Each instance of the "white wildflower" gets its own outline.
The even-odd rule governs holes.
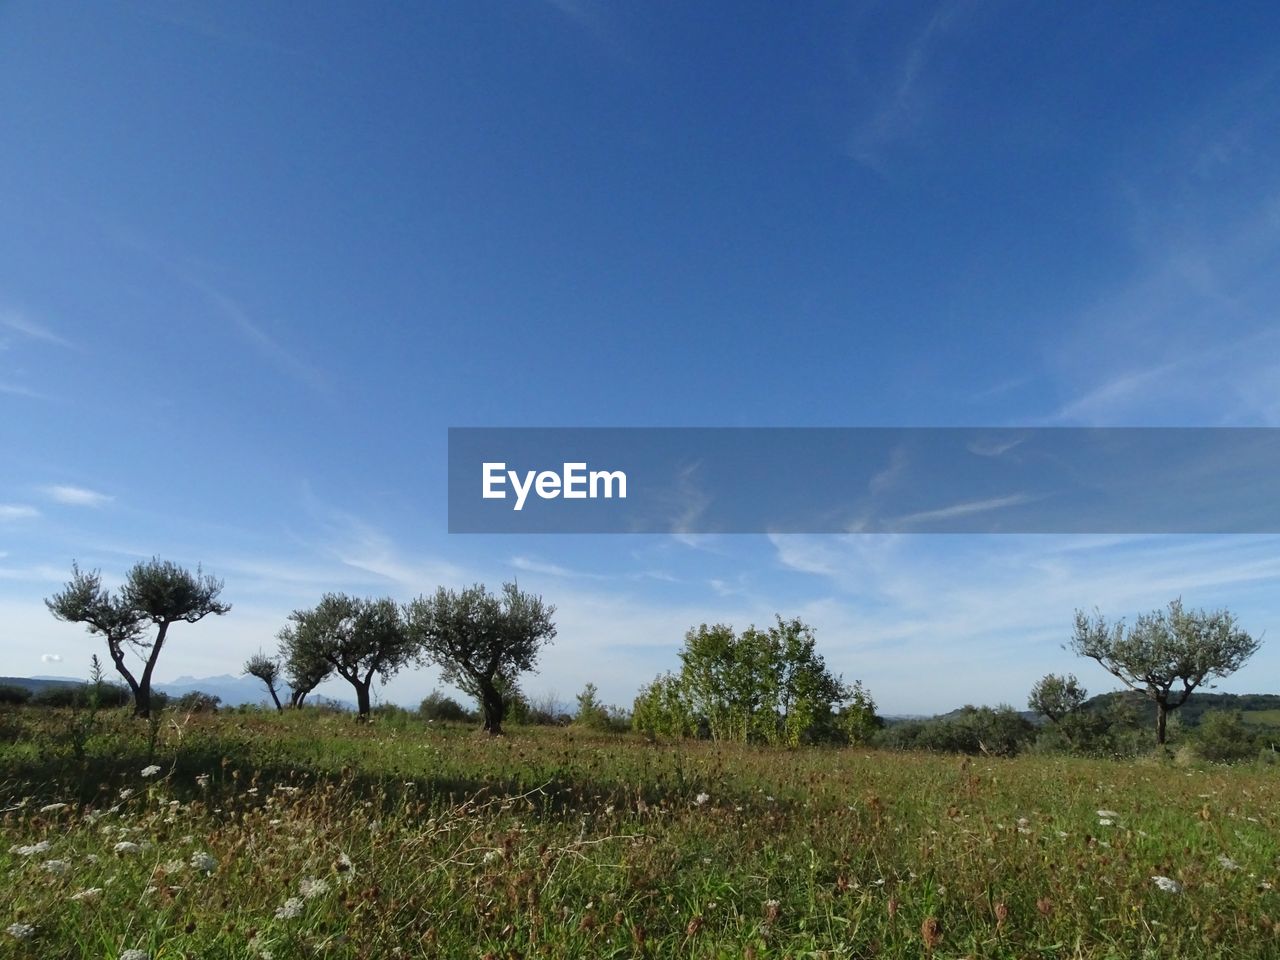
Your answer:
[[[28,857],[48,851],[52,845],[46,839],[30,845],[17,845],[11,846],[9,852],[14,853],[20,856]]]
[[[1171,878],[1157,875],[1150,877],[1159,889],[1165,892],[1177,894],[1182,892],[1183,889],[1181,884]]]
[[[124,951],[120,954],[120,960],[151,960],[147,951],[140,949],[132,948]]]
[[[67,808],[69,804],[62,802],[54,802],[46,805],[40,808],[39,813],[50,813],[60,811]]]
[[[70,899],[77,902],[94,902],[100,899],[104,889],[100,887],[90,887],[82,890],[72,895]]]
[[[1225,869],[1231,871],[1237,871],[1241,869],[1240,865],[1231,858],[1224,854],[1218,856],[1217,860],[1220,866]]]
[[[1115,822],[1109,818],[1100,818],[1097,823],[1101,826],[1112,826]]]
[[[193,853],[190,859],[190,864],[193,869],[208,874],[212,873],[217,867],[217,861],[212,855],[204,851],[198,851]]]
[[[50,874],[63,875],[70,871],[71,865],[68,861],[59,859],[50,859],[42,862],[42,869]]]
[[[298,917],[302,914],[304,905],[303,900],[297,897],[290,897],[285,901],[283,905],[276,910],[275,917],[282,920],[294,919]]]
[[[1100,809],[1096,811],[1098,818],[1112,819],[1114,820],[1120,816],[1119,812],[1105,809]]]
[[[139,844],[129,841],[120,841],[114,845],[113,852],[119,855],[132,855],[140,852],[141,848]]]
[[[143,768],[141,772],[141,777],[148,778],[154,776],[160,773],[162,767],[152,764]]]
[[[483,863],[487,865],[497,862],[501,859],[501,855],[498,851],[490,850],[483,856]]]
[[[123,800],[130,798],[135,792],[134,788],[122,788],[119,792],[119,797]]]
[[[35,934],[35,928],[33,925],[24,923],[13,923],[6,927],[6,932],[18,940],[28,940]]]
[[[208,787],[210,780],[210,774],[203,773],[196,776],[195,780],[199,788],[204,789]]]
[[[325,879],[305,878],[299,883],[299,891],[304,900],[308,900],[321,896],[328,892],[329,886]]]
[[[703,805],[710,801],[710,795],[704,792],[701,792],[695,796],[695,803],[698,805]]]

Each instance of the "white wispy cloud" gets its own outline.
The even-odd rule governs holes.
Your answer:
[[[40,516],[40,511],[36,508],[32,506],[23,504],[0,504],[0,521],[8,521],[35,518]]]
[[[0,312],[0,327],[17,334],[26,339],[43,342],[63,347],[72,347],[71,343],[48,327],[33,320],[25,314],[15,311],[10,310]]]
[[[968,516],[1000,510],[1009,507],[1036,501],[1043,497],[1022,493],[1015,493],[999,497],[957,503],[935,509],[907,514],[895,519],[890,523],[913,525]]]
[[[848,152],[853,159],[878,172],[884,173],[882,154],[885,149],[917,132],[923,124],[938,95],[937,84],[929,80],[929,69],[940,47],[976,7],[970,0],[945,0],[937,5],[924,23],[902,48],[894,68],[886,81],[882,83],[863,120],[857,124],[849,139]]]
[[[54,501],[65,505],[96,507],[104,505],[112,501],[115,497],[86,488],[70,485],[51,485],[43,488],[43,492]]]
[[[49,653],[41,654],[41,661],[50,664],[62,662],[63,658],[60,654]]]

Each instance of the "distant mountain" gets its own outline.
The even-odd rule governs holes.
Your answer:
[[[1197,726],[1205,713],[1212,711],[1241,712],[1245,721],[1270,726],[1280,717],[1280,694],[1233,694],[1196,691],[1176,713],[1181,723],[1187,726]],[[1154,703],[1139,691],[1123,690],[1093,696],[1084,705],[1084,709],[1099,713],[1107,712],[1118,707],[1130,709],[1142,719],[1154,713]]]
[[[156,682],[153,689],[177,698],[189,692],[198,691],[219,697],[222,703],[229,706],[248,704],[270,704],[270,698],[262,682],[256,678],[245,676],[224,675],[201,678],[182,676],[170,682]],[[24,687],[35,692],[51,687],[82,685],[86,680],[61,677],[39,676],[30,678],[0,677],[0,685],[12,685]],[[120,678],[113,673],[105,677],[106,681],[115,684]],[[287,696],[287,687],[280,691],[282,700]]]

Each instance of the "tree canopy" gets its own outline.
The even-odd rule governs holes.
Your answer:
[[[519,674],[535,670],[539,651],[556,637],[556,628],[552,620],[556,607],[543,602],[542,597],[520,591],[514,583],[506,583],[499,594],[488,593],[481,583],[459,591],[440,587],[433,596],[421,596],[405,609],[410,632],[419,646],[422,657],[438,665],[446,682],[455,684],[477,699],[482,711],[484,730],[498,735],[508,706],[505,690],[514,689]]]
[[[1260,647],[1260,642],[1240,628],[1234,615],[1227,611],[1185,610],[1180,599],[1173,600],[1167,608],[1139,616],[1131,628],[1126,628],[1123,620],[1110,624],[1097,610],[1092,617],[1078,610],[1075,615],[1074,635],[1066,647],[1080,656],[1091,658],[1132,689],[1141,691],[1156,704],[1157,744],[1165,744],[1168,713],[1183,705],[1195,690],[1213,679],[1226,677],[1241,667]]]

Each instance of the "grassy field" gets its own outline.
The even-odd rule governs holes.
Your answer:
[[[1275,957],[1280,948],[1280,780],[1275,771],[1029,757],[1004,761],[846,750],[771,750],[698,744],[667,744],[553,728],[517,729],[494,741],[464,729],[387,717],[363,728],[347,717],[314,712],[167,716],[154,726],[112,712],[79,752],[68,735],[71,714],[25,710],[0,716],[0,928],[0,956],[54,958],[535,957]]]

